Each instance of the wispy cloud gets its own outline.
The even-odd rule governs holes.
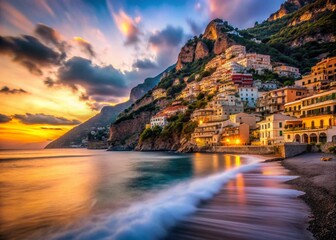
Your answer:
[[[23,14],[7,2],[3,1],[1,1],[0,4],[0,10],[1,14],[3,14],[6,19],[7,20],[8,20],[11,25],[25,32],[27,32],[32,29],[33,29],[34,26],[32,22]]]
[[[141,18],[139,17],[135,17],[137,18],[133,19],[129,16],[122,10],[121,10],[117,13],[113,13],[113,17],[117,26],[120,31],[126,38],[125,45],[130,45],[137,44],[140,40],[139,35],[140,37],[140,31],[138,27],[139,22],[140,24]]]
[[[15,114],[13,117],[23,123],[28,125],[33,124],[39,124],[58,125],[77,125],[81,123],[81,122],[75,119],[69,119],[62,117],[58,117],[53,115],[49,115],[42,113],[35,114],[27,113],[25,114]]]
[[[25,94],[28,92],[24,90],[20,88],[21,89],[10,89],[9,87],[5,86],[0,89],[0,93],[7,94]]]

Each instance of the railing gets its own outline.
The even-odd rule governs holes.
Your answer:
[[[329,112],[325,112],[313,113],[301,115],[300,118],[309,117],[315,116],[328,115],[336,115],[336,112],[334,111],[327,111]]]
[[[285,126],[284,131],[295,131],[310,130],[318,130],[331,128],[328,126],[320,126],[318,127],[298,127],[286,128]]]

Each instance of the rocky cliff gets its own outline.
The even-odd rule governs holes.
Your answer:
[[[294,12],[303,7],[303,6],[312,2],[312,0],[309,1],[305,0],[287,0],[286,2],[281,5],[279,10],[276,12],[270,15],[270,16],[268,19],[268,21],[274,21],[283,17],[289,14]]]
[[[93,117],[81,124],[75,127],[62,136],[47,145],[46,148],[67,148],[73,145],[77,145],[81,144],[82,139],[86,137],[91,128],[96,127],[105,127],[110,125],[117,117],[121,112],[127,108],[138,99],[144,95],[150,90],[157,84],[164,73],[170,70],[174,66],[171,66],[165,70],[165,71],[154,77],[145,79],[144,82],[138,85],[132,89],[130,93],[130,97],[128,101],[114,106],[107,106],[103,107],[99,113]]]
[[[153,100],[152,96],[146,96],[137,104],[141,104],[142,102],[146,102],[149,104],[144,104],[140,107],[134,108],[134,105],[130,107],[126,114],[118,115],[120,116],[115,123],[111,124],[110,128],[110,132],[109,143],[111,147],[110,150],[133,150],[137,146],[140,134],[144,130],[146,126],[150,122],[150,118],[156,114],[157,110],[168,104],[167,100],[163,99]]]
[[[201,38],[196,37],[188,41],[182,48],[179,54],[176,66],[176,70],[180,70],[188,63],[190,63],[206,57],[212,53],[216,55],[224,53],[226,49],[235,42],[230,38],[229,38],[227,33],[233,30],[233,29],[227,22],[220,19],[215,19],[210,22],[206,28]]]

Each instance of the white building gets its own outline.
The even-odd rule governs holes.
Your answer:
[[[284,137],[284,131],[285,121],[288,120],[296,120],[296,118],[281,114],[272,114],[274,115],[267,116],[265,120],[261,121],[256,124],[260,126],[260,141],[262,145],[270,145],[283,143],[285,142]]]
[[[167,121],[167,116],[165,115],[159,114],[154,116],[150,119],[150,123],[152,129],[153,128],[156,126],[164,127],[168,122]]]
[[[238,87],[239,95],[242,101],[247,104],[248,107],[255,107],[256,105],[256,101],[258,98],[258,88],[256,87]]]
[[[283,65],[275,67],[274,66],[273,71],[276,73],[280,76],[287,77],[299,78],[301,75],[299,69],[295,67]]]
[[[260,73],[264,71],[264,70],[268,70],[272,71],[272,67],[270,57],[270,55],[266,55],[254,53],[249,53],[245,55],[245,57],[239,60],[238,59],[238,63],[249,69],[253,69],[258,72]]]
[[[279,83],[275,80],[269,80],[265,82],[263,82],[260,80],[254,80],[253,82],[253,86],[258,88],[260,90],[274,90],[278,88],[279,87]]]

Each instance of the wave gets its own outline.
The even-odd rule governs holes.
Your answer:
[[[157,195],[153,198],[143,202],[134,204],[130,207],[114,214],[110,215],[104,215],[91,221],[79,229],[75,230],[70,230],[62,234],[54,236],[54,239],[62,240],[69,239],[105,239],[128,240],[151,240],[163,238],[173,226],[190,214],[194,213],[201,202],[211,199],[214,195],[220,191],[222,186],[239,173],[250,171],[258,167],[258,163],[253,163],[229,170],[222,173],[203,178],[193,180],[179,184]]]

